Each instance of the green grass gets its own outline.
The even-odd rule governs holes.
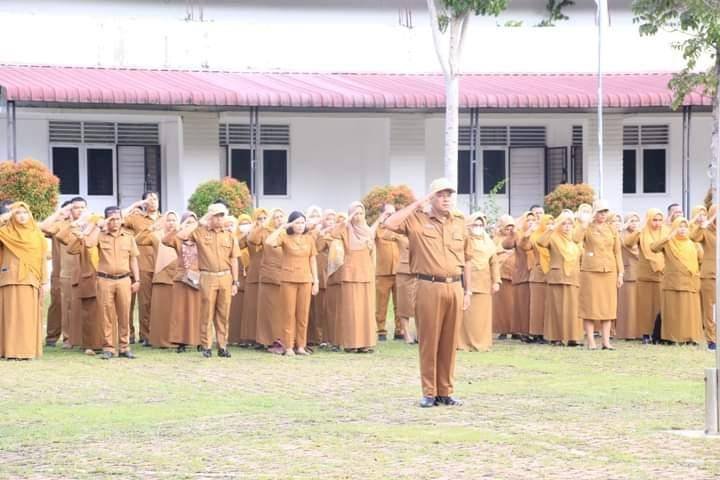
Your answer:
[[[703,369],[713,365],[713,355],[699,348],[643,346],[618,341],[616,353],[499,342],[490,353],[459,353],[455,389],[466,404],[459,408],[420,409],[417,348],[387,341],[372,355],[319,352],[309,358],[287,358],[234,348],[232,359],[202,359],[199,354],[136,347],[139,359],[103,362],[74,351],[48,349],[41,361],[0,363],[0,478],[279,478],[511,478],[715,479],[720,477],[720,441],[676,436],[672,429],[703,429]]]

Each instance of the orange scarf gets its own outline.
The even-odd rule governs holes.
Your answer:
[[[678,233],[675,237],[670,239],[668,243],[669,249],[672,254],[691,274],[696,275],[699,273],[698,253],[695,244],[689,239],[687,235],[681,237]],[[688,220],[683,217],[677,217],[672,224],[672,229],[678,229],[683,223],[687,226],[689,226]]]
[[[553,216],[547,214],[541,216],[538,227],[535,232],[532,233],[530,237],[531,242],[538,255],[538,261],[542,270],[546,275],[550,270],[550,252],[548,248],[538,245],[537,241],[544,235],[547,230],[549,223],[553,221]]]
[[[353,224],[353,218],[360,213],[365,213],[365,209],[361,202],[353,202],[348,209],[348,219],[347,224],[350,250],[354,251],[371,248],[373,242],[374,242],[372,229],[367,224],[364,219],[356,224]]]
[[[663,212],[658,209],[652,208],[647,211],[645,225],[640,235],[640,248],[644,256],[648,261],[653,272],[660,272],[664,270],[665,264],[665,260],[662,252],[654,253],[650,247],[654,242],[663,238],[669,234],[669,228],[665,225]],[[651,227],[652,219],[659,215],[663,220],[663,224],[660,229],[654,231]]]
[[[28,273],[32,273],[39,282],[44,282],[45,260],[47,245],[44,235],[34,220],[27,204],[23,202],[16,202],[10,206],[11,216],[10,221],[0,228],[0,242],[14,255],[19,259],[19,277],[20,281],[26,280]],[[31,215],[29,220],[24,226],[16,221],[15,214],[22,207]]]
[[[580,246],[573,240],[573,234],[572,230],[567,233],[562,232],[562,224],[568,220],[573,221],[575,217],[570,213],[562,213],[556,220],[556,228],[551,237],[551,243],[560,253],[563,259],[563,272],[567,277],[576,271],[579,265],[578,260],[581,254]]]

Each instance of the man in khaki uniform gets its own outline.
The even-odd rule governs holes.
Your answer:
[[[136,358],[129,348],[129,331],[131,295],[139,290],[138,248],[132,234],[122,229],[122,219],[120,207],[107,207],[105,211],[105,221],[97,224],[87,235],[86,246],[90,248],[97,246],[99,257],[97,269],[97,301],[103,320],[103,352],[100,358],[106,361],[115,355],[115,345],[112,326],[117,322],[119,356],[130,359]]]
[[[218,356],[228,358],[232,355],[227,349],[227,336],[231,298],[237,294],[239,286],[239,269],[237,259],[240,255],[240,249],[232,234],[224,229],[224,218],[228,213],[227,207],[219,202],[209,206],[207,213],[198,224],[191,216],[176,234],[181,241],[192,240],[197,246],[200,275],[201,313],[200,311],[202,353],[206,359],[212,356],[212,340],[209,332],[210,322],[214,325],[218,347]]]
[[[81,197],[76,197],[64,203],[62,207],[42,222],[40,227],[44,234],[52,239],[53,261],[53,270],[51,276],[55,285],[59,285],[60,303],[60,327],[63,343],[63,348],[70,348],[82,345],[82,331],[80,322],[72,320],[79,319],[79,311],[77,317],[73,317],[72,306],[72,280],[79,266],[77,256],[68,254],[67,247],[55,238],[59,232],[67,227],[70,223],[79,219],[83,214],[86,208],[86,201]],[[55,317],[51,326],[49,314],[48,327],[49,331],[46,340],[46,344],[53,344],[57,342],[58,337]],[[48,312],[56,315],[57,304]]]
[[[62,334],[62,301],[60,276],[61,266],[61,245],[53,235],[50,236],[52,247],[51,251],[52,261],[50,296],[50,303],[47,314],[47,323],[45,343],[47,347],[55,347]],[[68,201],[62,204],[61,208],[65,207],[71,203]],[[65,336],[62,341],[66,341]]]
[[[461,405],[460,401],[452,397],[457,338],[463,312],[469,305],[472,290],[471,271],[472,246],[466,230],[464,216],[452,214],[453,195],[457,190],[448,179],[441,178],[432,182],[429,195],[425,199],[416,201],[385,220],[384,227],[408,236],[410,255],[410,266],[417,279],[416,319],[419,336],[420,367],[423,397],[419,405],[424,408],[438,405]],[[425,202],[429,202],[429,209],[420,209]]]
[[[152,240],[153,226],[160,217],[158,196],[156,192],[145,192],[142,196],[142,200],[134,203],[123,211],[124,227],[133,233],[140,255],[138,261],[140,272],[140,291],[133,298],[130,311],[131,343],[134,342],[134,326],[132,320],[132,314],[136,297],[139,305],[139,338],[144,346],[150,346],[149,339],[152,286],[155,264],[155,255]]]
[[[397,242],[398,235],[380,226],[377,231],[375,240],[376,250],[376,275],[375,279],[376,301],[376,320],[378,341],[387,341],[386,319],[389,299],[392,294],[395,324],[395,339],[402,338],[402,332],[399,327],[400,323],[397,317],[397,308],[398,300],[397,293],[396,276],[399,265],[399,248]],[[384,211],[395,214],[395,208],[387,204]]]

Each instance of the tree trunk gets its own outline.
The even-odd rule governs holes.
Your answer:
[[[458,160],[459,115],[459,78],[455,75],[445,77],[446,92],[445,131],[444,166],[444,174],[457,188],[458,174],[457,170]]]
[[[715,69],[717,85],[715,90],[715,94],[713,100],[712,117],[713,115],[713,126],[711,140],[712,144],[711,146],[712,158],[716,168],[720,169],[720,46],[716,50],[716,59]],[[720,197],[719,192],[715,192],[714,198],[714,202],[717,202]]]

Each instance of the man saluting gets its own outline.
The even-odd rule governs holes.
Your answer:
[[[470,262],[472,255],[472,248],[466,230],[463,216],[452,213],[454,186],[448,179],[441,178],[431,182],[429,195],[424,199],[419,200],[398,211],[385,220],[384,227],[408,236],[410,256],[410,270],[417,278],[417,296],[415,314],[419,337],[420,368],[423,397],[420,403],[421,408],[439,405],[461,405],[462,401],[452,398],[457,336],[463,310],[469,306],[471,287]],[[429,202],[429,208],[421,208]]]

